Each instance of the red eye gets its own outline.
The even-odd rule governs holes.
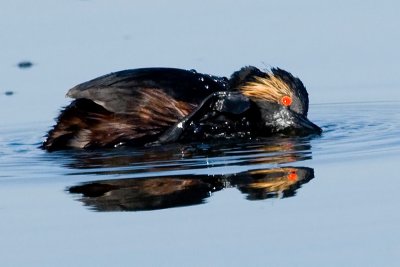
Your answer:
[[[291,171],[288,175],[288,180],[293,182],[297,181],[298,177],[296,172],[295,171]]]
[[[291,97],[287,96],[283,96],[285,97],[282,97],[281,102],[284,106],[290,106],[292,104],[292,100]]]

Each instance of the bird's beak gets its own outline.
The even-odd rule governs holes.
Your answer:
[[[318,126],[312,122],[306,117],[294,112],[292,114],[294,118],[293,121],[293,125],[297,132],[300,134],[308,135],[309,134],[318,134],[318,135],[322,133],[322,129]]]

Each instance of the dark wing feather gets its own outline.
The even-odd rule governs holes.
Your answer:
[[[214,92],[225,90],[227,79],[198,73],[193,71],[170,68],[146,68],[142,69],[125,70],[109,74],[81,84],[69,90],[67,96],[77,99],[82,98],[89,99],[102,106],[109,111],[117,113],[137,113],[136,105],[141,102],[146,90],[158,90],[160,95],[168,95],[171,99],[196,105],[200,104],[202,100]]]

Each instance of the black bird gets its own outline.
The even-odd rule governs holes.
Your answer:
[[[204,141],[218,139],[245,138],[276,135],[297,135],[320,134],[323,130],[307,119],[309,101],[307,92],[301,81],[288,72],[278,68],[273,68],[269,71],[264,72],[255,67],[248,66],[232,74],[230,78],[202,74],[195,71],[170,68],[146,68],[121,71],[102,76],[76,86],[68,91],[67,96],[75,99],[61,113],[54,128],[50,130],[42,147],[48,151],[72,148],[90,148],[115,147],[124,145],[137,146],[161,144],[175,142]]]

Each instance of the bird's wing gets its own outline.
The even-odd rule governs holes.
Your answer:
[[[189,115],[185,117],[179,121],[159,138],[158,143],[165,143],[174,142],[180,139],[183,134],[188,131],[188,128],[199,122],[202,123],[207,123],[207,120],[212,120],[212,118],[219,114],[224,114],[239,115],[244,113],[250,109],[251,103],[249,99],[238,92],[218,92],[214,93],[208,97]]]
[[[182,109],[192,111],[193,107],[199,105],[206,97],[215,92],[223,90],[226,83],[226,79],[202,74],[192,71],[169,68],[146,68],[140,69],[127,70],[111,73],[78,85],[68,91],[67,96],[77,99],[82,98],[89,99],[108,110],[115,113],[130,114],[134,114],[145,109],[149,111],[157,111],[165,106],[174,106],[178,110]],[[179,117],[185,114],[178,114]]]

